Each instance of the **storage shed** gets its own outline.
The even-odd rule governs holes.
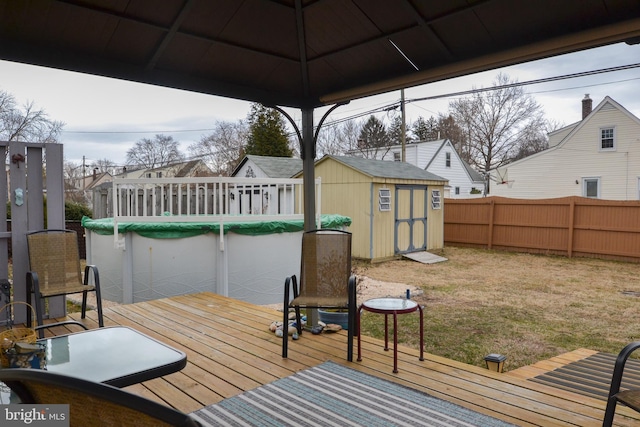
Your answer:
[[[408,163],[367,159],[356,157],[348,157],[327,155],[315,162],[315,176],[322,179],[321,204],[322,213],[334,213],[350,217],[353,220],[349,230],[353,233],[352,250],[352,257],[378,262],[406,253],[437,249],[444,247],[443,204],[444,187],[448,184],[447,180]]]

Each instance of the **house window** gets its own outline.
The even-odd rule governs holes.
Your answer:
[[[432,209],[436,210],[437,209],[441,209],[441,197],[440,190],[432,190]]]
[[[615,128],[612,127],[600,128],[600,150],[615,150]]]
[[[448,151],[445,155],[445,166],[448,168],[452,167],[451,166],[451,153],[449,152]]]
[[[393,155],[394,161],[399,161],[397,162],[401,161],[401,153],[399,152],[393,152]]]
[[[600,178],[583,178],[583,197],[594,198],[600,198]]]
[[[390,195],[390,189],[380,189],[379,192],[379,210],[382,211],[389,211],[391,210],[390,203],[391,200]]]
[[[150,173],[146,173],[146,177],[149,178],[153,177],[151,176],[153,175],[149,172]]]
[[[162,172],[157,172],[156,175],[157,178],[162,178]]]
[[[456,186],[458,187],[455,187],[455,195],[460,195],[460,187]]]

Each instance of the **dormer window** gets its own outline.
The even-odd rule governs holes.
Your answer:
[[[606,127],[600,129],[600,150],[605,151],[612,151],[616,149],[615,142],[615,127]]]

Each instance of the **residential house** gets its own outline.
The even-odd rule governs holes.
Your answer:
[[[111,182],[112,178],[111,174],[107,172],[99,172],[96,167],[91,175],[87,175],[78,179],[69,178],[65,179],[64,187],[65,189],[65,200],[84,204],[91,209],[93,209],[92,197],[91,196],[94,189],[104,183]]]
[[[295,200],[293,187],[271,185],[261,182],[254,185],[236,185],[232,194],[233,198],[230,207],[232,213],[249,213],[256,210],[267,210],[263,213],[293,213]],[[303,168],[301,159],[286,157],[275,157],[252,155],[246,155],[233,171],[231,176],[238,178],[273,179],[282,179],[291,178]]]
[[[290,178],[302,170],[303,166],[302,159],[283,157],[275,157],[252,155],[246,155],[244,158],[233,171],[231,175],[233,177],[264,178]]]
[[[549,148],[545,150],[491,171],[491,181],[490,194],[503,197],[532,199],[577,196],[613,200],[640,200],[640,120],[618,103],[607,96],[592,110],[592,100],[587,94],[582,101],[582,120],[549,134]]]
[[[177,177],[181,178],[192,177],[196,177],[213,176],[213,173],[203,160],[198,159],[185,162],[171,164],[155,168],[145,170],[140,177],[145,178],[168,178]]]
[[[448,180],[406,162],[394,162],[354,157],[326,155],[315,163],[315,176],[322,179],[321,209],[323,214],[338,214],[350,217],[352,221],[349,230],[353,233],[352,248],[353,257],[374,262],[383,261],[404,253],[422,251],[442,248],[444,244],[444,234],[443,193]],[[302,177],[301,171],[296,177]]]
[[[444,189],[444,197],[451,198],[467,198],[480,197],[484,196],[485,181],[482,175],[476,171],[467,163],[461,159],[450,140],[446,139],[441,140],[413,142],[405,144],[405,162],[426,170],[431,173],[447,179],[449,183]],[[372,157],[382,160],[402,161],[402,145],[393,145],[384,150],[371,151]]]
[[[123,172],[107,180],[104,180],[97,184],[91,187],[92,193],[92,200],[93,218],[102,218],[112,216],[112,197],[111,193],[112,187],[112,179],[126,178],[130,179],[149,178],[184,178],[213,176],[213,173],[203,160],[198,159],[185,162],[176,163],[156,168],[147,168],[131,169],[123,168]]]

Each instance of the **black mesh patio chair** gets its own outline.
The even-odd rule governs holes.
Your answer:
[[[200,426],[200,424],[188,415],[172,408],[112,386],[54,373],[45,370],[16,368],[16,369],[0,369],[0,382],[5,383],[20,400],[21,404],[69,404],[69,422],[71,427],[114,426],[156,427],[163,426]]]
[[[629,343],[619,354],[615,363],[605,414],[603,422],[603,427],[608,427],[612,426],[613,421],[617,404],[621,403],[640,413],[640,390],[636,389],[631,389],[620,391],[625,365],[628,359],[634,351],[640,348],[640,341]]]
[[[87,298],[88,292],[95,292],[99,327],[104,327],[98,268],[93,265],[87,265],[84,270],[84,276],[81,272],[77,238],[76,232],[72,230],[61,230],[51,229],[27,233],[27,241],[30,267],[27,273],[27,301],[31,302],[34,298],[36,316],[38,325],[43,326],[44,300],[51,297],[81,293],[83,293],[81,318],[86,318]],[[32,321],[30,311],[28,309],[27,324],[30,328]],[[44,337],[44,330],[38,329],[40,339]],[[68,323],[79,323],[74,321],[56,323],[56,325]],[[91,285],[89,278],[93,279]]]
[[[357,332],[355,331],[356,299],[356,278],[351,273],[351,233],[345,231],[328,229],[321,229],[304,232],[302,239],[302,248],[300,278],[299,283],[295,274],[285,279],[282,358],[288,358],[288,308],[295,308],[297,333],[302,335],[301,308],[313,309],[324,308],[348,309],[348,342],[347,357],[348,361],[353,361],[353,338]]]

